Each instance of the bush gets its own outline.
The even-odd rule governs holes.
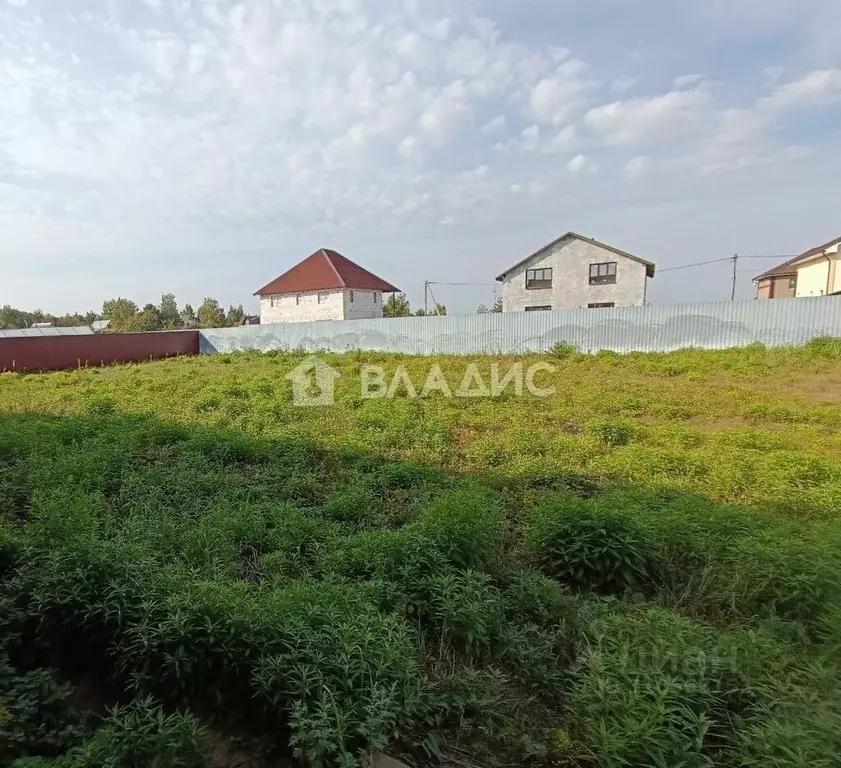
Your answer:
[[[591,432],[605,444],[612,447],[616,447],[628,445],[633,439],[637,431],[635,426],[629,422],[598,422],[590,425]]]
[[[124,708],[113,710],[95,735],[70,757],[70,768],[147,768],[152,765],[164,768],[206,768],[210,759],[210,744],[208,731],[194,715],[180,712],[167,714],[151,699],[145,697]]]
[[[13,668],[7,656],[0,652],[0,764],[17,757],[38,756],[60,756],[86,735],[87,718],[70,707],[69,700],[73,690],[72,686],[61,682],[51,670],[37,669],[24,673]]]
[[[628,519],[596,512],[575,501],[570,507],[542,509],[537,512],[528,532],[528,538],[542,568],[552,577],[575,588],[608,595],[637,590],[650,591],[658,579],[659,566],[650,542]]]
[[[547,351],[547,354],[553,358],[561,360],[570,358],[576,356],[578,353],[577,348],[572,343],[566,342],[557,342],[550,347]]]
[[[492,583],[490,577],[486,574],[471,570],[442,574],[433,580],[431,587],[432,617],[442,634],[459,650],[473,657],[488,653],[496,643],[503,623],[503,606],[500,592]]]

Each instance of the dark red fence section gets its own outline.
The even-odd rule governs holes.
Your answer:
[[[0,338],[0,371],[31,371],[64,370],[84,366],[97,366],[119,363],[139,362],[182,355],[197,355],[199,351],[199,333],[194,330],[181,331],[120,334],[102,334],[78,336],[47,336]]]

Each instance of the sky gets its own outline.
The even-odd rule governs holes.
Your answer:
[[[652,303],[728,300],[732,265],[726,262],[682,271],[667,268],[734,255],[774,255],[780,259],[743,259],[739,265],[738,297],[752,298],[751,277],[789,256],[841,234],[841,2],[834,0],[330,0],[0,0],[0,304],[59,313],[99,308],[106,297],[125,296],[142,305],[169,291],[195,306],[206,296],[256,309],[253,292],[320,247],[334,248],[405,291],[414,305],[422,303],[423,281],[478,284],[432,287],[436,298],[454,312],[468,313],[494,300],[494,276],[570,229],[654,261],[661,271],[649,285]]]

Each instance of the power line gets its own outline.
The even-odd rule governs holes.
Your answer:
[[[658,270],[659,273],[670,271],[673,271],[698,267],[713,264],[727,262],[732,260],[732,257],[727,257],[713,260],[688,264],[667,268],[663,268]]]

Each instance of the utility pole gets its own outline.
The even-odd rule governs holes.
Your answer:
[[[424,314],[428,316],[428,291],[430,283],[429,281],[424,281]]]
[[[731,293],[731,302],[735,301],[736,288],[737,278],[737,272],[738,254],[734,254],[732,258],[733,268],[732,278]]]

